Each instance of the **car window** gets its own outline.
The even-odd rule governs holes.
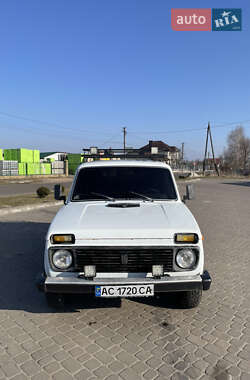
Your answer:
[[[97,192],[110,197],[121,199],[127,199],[140,198],[134,192],[143,194],[154,199],[177,199],[177,196],[170,171],[168,169],[151,167],[111,167],[100,167],[84,168],[80,170],[74,187],[72,199],[74,201],[78,200],[97,199],[103,200],[104,199],[101,195],[97,196]]]

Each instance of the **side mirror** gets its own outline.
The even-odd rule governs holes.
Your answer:
[[[189,184],[187,185],[186,186],[186,193],[183,197],[183,199],[182,199],[185,204],[186,199],[187,200],[191,200],[195,198],[194,186],[193,184]]]
[[[66,196],[64,195],[62,195],[62,186],[60,184],[56,184],[54,187],[54,198],[57,200],[63,200],[65,204],[66,200]]]

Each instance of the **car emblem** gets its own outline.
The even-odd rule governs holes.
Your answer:
[[[126,265],[128,264],[128,254],[126,253],[121,253],[121,264]]]

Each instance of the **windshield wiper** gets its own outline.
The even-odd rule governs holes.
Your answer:
[[[147,200],[151,202],[155,202],[154,201],[153,199],[149,197],[144,194],[138,193],[133,191],[129,191],[128,193],[139,196],[141,198]]]
[[[108,196],[104,194],[94,192],[90,192],[91,195],[94,195],[99,196],[110,201],[114,201],[117,199]]]

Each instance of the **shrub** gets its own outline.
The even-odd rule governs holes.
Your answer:
[[[40,198],[44,198],[48,196],[50,192],[50,190],[46,187],[39,187],[36,192],[37,192],[38,197]]]

